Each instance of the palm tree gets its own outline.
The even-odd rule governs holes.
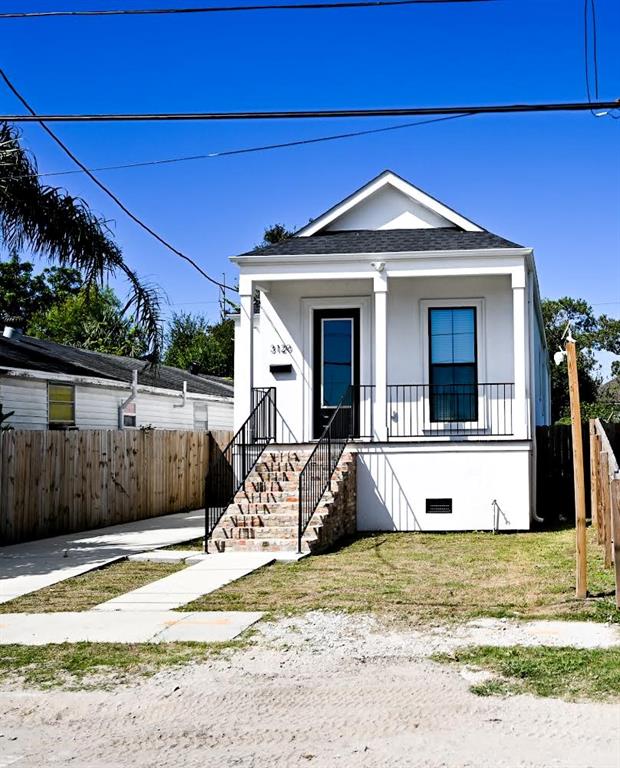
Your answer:
[[[37,174],[36,160],[20,145],[20,133],[8,123],[0,122],[0,243],[10,251],[19,251],[26,247],[36,254],[62,265],[80,270],[86,287],[101,286],[105,276],[119,273],[125,276],[129,285],[129,298],[122,313],[131,313],[136,323],[142,330],[150,350],[150,358],[155,361],[160,358],[162,341],[159,297],[154,287],[142,282],[134,271],[126,264],[105,220],[96,216],[84,201],[56,188],[42,184]]]

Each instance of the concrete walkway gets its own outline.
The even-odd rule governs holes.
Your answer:
[[[105,565],[133,554],[178,544],[204,536],[204,512],[199,510],[188,513],[179,513],[90,531],[34,541],[0,548],[0,604],[16,597],[32,592]]]
[[[195,556],[197,563],[177,572],[96,606],[91,610],[101,612],[123,611],[130,613],[160,611],[171,611],[250,573],[273,562],[275,558],[273,553],[235,553],[200,555]]]
[[[87,642],[114,643],[137,643],[146,642],[155,643],[179,641],[212,642],[223,642],[232,640],[261,618],[262,612],[195,612],[153,611],[144,613],[134,612],[115,612],[87,611],[37,614],[0,614],[0,636],[2,644],[14,644],[35,646],[49,644]]]

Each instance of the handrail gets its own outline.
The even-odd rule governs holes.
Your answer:
[[[327,487],[350,438],[353,425],[352,415],[346,411],[351,411],[352,406],[351,387],[349,387],[334,412],[308,459],[300,474],[299,480],[298,523],[298,552],[301,553],[303,535]]]
[[[205,552],[208,553],[208,542],[210,536],[237,492],[242,486],[266,446],[276,440],[276,391],[274,387],[252,391],[252,412],[225,448],[221,451],[215,445],[210,456],[208,469],[205,479]]]

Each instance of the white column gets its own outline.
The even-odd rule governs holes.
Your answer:
[[[234,412],[235,430],[239,428],[248,417],[251,410],[251,391],[253,384],[253,284],[251,280],[245,280],[241,279],[239,287],[240,309],[240,316],[238,336],[236,342],[235,358],[237,362],[235,370],[235,395]]]
[[[526,339],[526,297],[525,272],[522,268],[512,274],[513,320],[513,342],[514,376],[513,427],[514,436],[526,440],[529,436],[527,413],[527,377],[526,352],[527,348]]]
[[[375,398],[373,413],[374,431],[375,440],[387,441],[387,308],[388,286],[387,276],[383,270],[374,275],[373,285],[374,291],[374,344],[375,364],[374,368]]]

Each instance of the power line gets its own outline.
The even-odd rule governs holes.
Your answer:
[[[95,167],[88,169],[92,172],[112,170],[128,169],[218,158],[300,146],[345,139],[404,129],[457,119],[471,116],[466,114],[453,115],[388,126],[381,128],[364,130],[291,141],[208,153],[145,161]],[[84,173],[82,169],[40,173],[35,175],[40,178],[69,175]]]
[[[592,101],[592,90],[590,80],[590,27],[589,20],[591,14],[592,26],[592,62],[594,99],[599,100],[598,46],[597,37],[597,28],[596,7],[595,0],[584,0],[584,20],[583,24],[584,32],[584,64],[586,92],[589,103]],[[611,112],[607,112],[597,113],[593,107],[591,111],[594,117],[610,117],[615,120],[620,119],[620,115],[615,115]]]
[[[161,236],[126,207],[124,203],[86,167],[57,135],[45,124],[42,118],[38,116],[33,108],[19,92],[9,79],[4,70],[0,68],[0,76],[4,81],[9,89],[31,114],[51,138],[86,175],[132,220],[161,244],[176,255],[184,260],[197,270],[206,279],[220,288],[227,288],[236,293],[236,289],[225,285],[210,276],[191,258],[175,247]]]
[[[118,9],[63,11],[9,12],[0,14],[0,19],[28,19],[39,18],[135,16],[192,14],[267,11],[316,10],[325,10],[423,5],[461,4],[487,2],[498,2],[496,0],[344,0],[340,2],[322,2],[280,3],[227,6],[218,6],[174,8]]]
[[[0,115],[0,121],[15,122],[141,122],[174,121],[227,121],[309,119],[324,119],[329,118],[346,119],[381,117],[432,116],[438,115],[531,113],[587,111],[593,109],[614,109],[620,107],[620,100],[613,101],[577,102],[467,106],[385,108],[263,111],[245,112],[195,112],[173,113],[128,113]]]

